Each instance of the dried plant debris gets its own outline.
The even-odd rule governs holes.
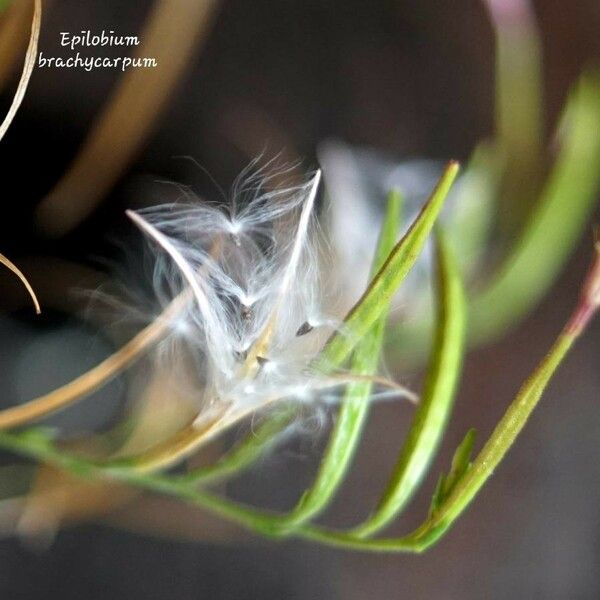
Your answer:
[[[41,309],[40,304],[34,290],[25,276],[17,266],[4,255],[0,254],[0,262],[14,273],[21,281],[25,287],[31,298],[37,315],[41,313]]]
[[[30,39],[25,58],[22,74],[17,89],[10,107],[6,116],[0,126],[0,140],[3,138],[15,117],[23,100],[32,74],[36,63],[38,43],[41,26],[42,12],[42,7],[41,0],[35,0]]]

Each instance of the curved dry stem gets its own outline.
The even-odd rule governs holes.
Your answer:
[[[111,466],[130,468],[140,473],[147,473],[167,468],[189,457],[201,447],[210,441],[232,424],[244,418],[247,414],[241,415],[233,421],[226,416],[226,406],[203,419],[202,424],[195,420],[171,437],[146,451],[136,455],[110,461]]]
[[[33,8],[33,0],[21,0],[18,2],[12,2],[5,10],[2,14],[0,20],[0,89],[3,89],[8,84],[16,69],[19,58],[26,48],[28,41],[31,24],[31,15]]]
[[[96,390],[116,376],[121,371],[128,367],[153,345],[159,341],[168,333],[171,322],[193,297],[192,290],[188,288],[175,297],[159,316],[137,334],[117,351],[93,368],[66,384],[55,390],[21,405],[0,412],[0,430],[18,426],[40,419],[52,413],[65,408]],[[221,248],[220,240],[216,240],[210,250],[210,255],[214,256]]]
[[[66,259],[49,256],[33,255],[19,258],[19,268],[27,274],[27,278],[33,288],[38,292],[40,304],[47,308],[51,308],[65,314],[73,314],[86,307],[85,295],[69,293],[74,287],[79,290],[96,289],[105,282],[105,274],[89,266]],[[9,286],[4,284],[4,276],[0,282],[2,290],[2,305],[5,312],[19,310],[23,305],[23,296],[20,289],[15,286]],[[96,323],[96,313],[89,313],[87,320],[92,324]],[[47,277],[50,272],[52,277]]]
[[[384,387],[396,392],[400,395],[404,397],[413,404],[418,404],[419,400],[418,394],[409,388],[383,376],[346,373],[335,374],[335,373],[328,376],[330,379],[339,381],[340,385],[351,383],[370,383]]]
[[[90,214],[125,171],[147,139],[191,57],[194,49],[204,39],[216,5],[216,0],[158,0],[140,37],[142,41],[137,48],[136,57],[157,57],[158,67],[130,69],[121,79],[108,104],[96,120],[78,155],[66,173],[39,206],[37,216],[39,224],[48,234],[57,237],[71,230]]]
[[[42,9],[41,0],[35,0],[33,18],[31,28],[31,33],[23,68],[22,74],[12,102],[7,114],[0,126],[0,140],[4,137],[14,118],[22,102],[30,80],[36,61],[39,36],[41,25]]]
[[[118,464],[133,469],[137,472],[146,473],[152,472],[170,467],[189,457],[225,431],[251,415],[267,408],[274,404],[286,400],[280,396],[274,396],[264,400],[260,407],[248,406],[231,410],[231,403],[225,402],[218,406],[213,407],[168,439],[139,454],[122,458],[119,462],[111,461],[111,465]],[[342,374],[338,376],[330,376],[322,381],[322,388],[324,389],[358,381],[370,381],[390,388],[413,402],[416,396],[412,391],[390,380],[381,377],[357,376]]]
[[[24,404],[10,408],[0,412],[0,430],[18,426],[40,419],[54,412],[70,405],[99,388],[136,360],[144,350],[160,340],[166,333],[172,320],[188,300],[188,294],[183,292],[173,300],[160,316],[136,335],[116,352],[90,370],[63,386]]]
[[[16,265],[6,257],[0,253],[0,262],[4,265],[16,275],[21,281],[27,290],[32,300],[37,314],[41,314],[41,308],[35,292],[26,277]]]

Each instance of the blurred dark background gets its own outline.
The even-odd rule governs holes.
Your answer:
[[[103,261],[119,261],[115,240],[132,234],[122,211],[170,191],[155,180],[175,180],[210,198],[215,186],[194,166],[173,157],[191,155],[225,188],[260,150],[289,153],[307,168],[316,166],[316,145],[331,137],[385,151],[398,159],[421,157],[466,159],[477,141],[490,135],[493,129],[494,35],[481,1],[382,0],[376,1],[224,0],[216,6],[212,22],[144,146],[98,207],[67,233],[49,236],[35,219],[37,205],[67,169],[121,74],[111,70],[36,70],[20,113],[0,146],[4,208],[0,222],[1,252],[29,267],[36,288],[51,307],[41,320],[30,319],[24,297],[2,278],[5,312],[0,329],[2,405],[15,403],[66,381],[110,351],[110,343],[76,317],[79,300],[68,291],[101,279]],[[599,370],[600,326],[597,321],[564,364],[526,430],[493,479],[444,541],[423,556],[355,554],[297,542],[273,542],[252,538],[201,513],[158,501],[154,510],[175,512],[172,540],[166,532],[144,533],[132,513],[127,520],[131,533],[116,527],[122,520],[68,527],[43,551],[11,537],[0,541],[0,594],[2,598],[205,598],[461,598],[596,598],[600,596],[600,474],[596,440],[600,439]],[[471,353],[450,430],[425,487],[393,530],[401,534],[421,519],[438,473],[468,427],[475,426],[484,440],[519,385],[546,350],[572,307],[590,253],[587,238],[541,306],[516,330],[492,346]],[[550,132],[569,88],[584,66],[600,62],[600,4],[595,0],[540,0],[534,4],[543,43],[547,128]],[[375,408],[355,469],[331,512],[332,523],[354,523],[369,510],[392,465],[411,413],[408,407],[386,404]],[[114,29],[126,33],[139,32],[152,4],[146,0],[124,3],[117,0],[57,0],[48,3],[39,48],[51,55],[59,52],[59,31]],[[287,507],[312,476],[322,439],[269,458],[259,469],[229,486],[230,493],[277,506]],[[38,382],[29,367],[19,387],[14,383],[15,353],[44,364],[44,377]],[[124,386],[118,381],[95,419],[105,425]],[[2,107],[8,107],[15,81],[3,89]],[[41,335],[51,350],[34,352]],[[65,328],[61,337],[52,336],[58,326]]]

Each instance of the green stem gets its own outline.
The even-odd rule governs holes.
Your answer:
[[[258,427],[256,431],[249,434],[247,438],[222,457],[218,462],[212,465],[191,470],[184,475],[184,479],[191,484],[204,484],[217,482],[234,475],[252,464],[272,445],[276,442],[278,434],[292,421],[291,411],[284,411],[271,417]]]
[[[558,130],[560,145],[559,153],[526,225],[505,257],[488,279],[476,290],[472,291],[469,309],[469,346],[476,346],[488,343],[518,324],[537,304],[557,276],[572,252],[596,205],[600,184],[600,137],[596,134],[600,127],[600,75],[589,73],[582,77],[570,93]],[[426,355],[431,328],[431,318],[428,314],[408,323],[401,324],[393,329],[387,344],[395,357],[406,362],[421,362]]]
[[[561,132],[564,136],[561,151],[528,224],[511,252],[486,286],[475,295],[470,310],[472,330],[471,343],[481,343],[494,338],[528,313],[548,288],[571,253],[596,203],[600,180],[600,137],[597,133],[600,127],[600,78],[593,76],[583,77],[570,97],[562,122]]]
[[[349,533],[304,525],[293,531],[294,535],[326,544],[345,548],[381,552],[421,552],[437,541],[460,515],[492,474],[511,446],[529,418],[548,382],[570,349],[579,332],[569,327],[560,336],[544,360],[523,386],[472,465],[457,483],[453,491],[437,510],[418,528],[410,534],[401,538],[361,539]],[[113,479],[152,491],[171,495],[206,509],[220,516],[265,535],[280,535],[279,515],[257,510],[197,489],[182,477],[137,472],[127,468],[113,468],[96,464],[84,458],[62,452],[42,433],[33,430],[20,433],[0,431],[0,445],[7,449],[68,471],[77,476],[87,479],[101,477]]]
[[[404,237],[394,248],[361,298],[349,313],[344,322],[345,328],[344,334],[337,334],[330,340],[319,357],[317,367],[327,371],[340,367],[351,353],[357,341],[366,335],[388,305],[400,285],[413,266],[440,213],[451,187],[458,174],[459,166],[457,162],[452,161],[448,165],[426,204]]]
[[[424,476],[444,434],[452,407],[456,387],[460,377],[464,347],[466,312],[464,292],[457,266],[440,229],[437,230],[437,284],[438,314],[433,353],[429,365],[423,394],[398,460],[389,483],[376,510],[371,517],[357,527],[353,532],[358,538],[372,535],[390,523],[402,510],[411,497]]]
[[[495,89],[496,139],[505,164],[501,199],[500,224],[507,233],[519,231],[529,212],[537,194],[543,171],[543,118],[542,51],[538,29],[529,0],[513,0],[502,2],[495,0],[487,0],[496,39],[496,85]]]
[[[524,427],[551,378],[600,305],[600,245],[598,243],[596,260],[583,287],[580,300],[571,318],[544,359],[522,387],[473,463],[464,470],[458,463],[447,496],[440,499],[424,523],[409,535],[400,538],[360,539],[352,532],[337,531],[294,522],[295,529],[284,532],[338,547],[383,552],[421,552],[436,542],[459,517],[494,472]],[[0,432],[0,446],[42,462],[46,462],[85,479],[108,478],[149,490],[175,496],[265,535],[281,535],[281,525],[288,517],[251,508],[200,490],[185,476],[175,476],[139,472],[123,466],[104,465],[61,451],[44,431],[29,430],[21,433]],[[466,466],[466,455],[457,461]]]
[[[323,510],[329,503],[344,479],[359,442],[369,410],[372,385],[370,382],[358,382],[347,386],[345,397],[314,483],[304,494],[296,506],[286,515],[279,518],[282,533],[296,528],[310,519]],[[352,357],[351,372],[358,375],[371,375],[376,372],[379,362],[387,318],[388,302],[379,318],[368,333],[356,346]],[[400,216],[402,198],[397,191],[392,191],[389,196],[387,209],[372,266],[372,276],[379,270],[394,247]]]

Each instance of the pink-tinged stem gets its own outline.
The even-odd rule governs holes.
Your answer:
[[[524,25],[528,26],[535,22],[532,6],[530,0],[484,0],[484,3],[487,8],[491,18],[496,27],[500,27]]]
[[[573,336],[580,335],[600,306],[600,240],[595,244],[596,254],[595,258],[589,273],[583,286],[579,303],[566,327],[566,333]]]

